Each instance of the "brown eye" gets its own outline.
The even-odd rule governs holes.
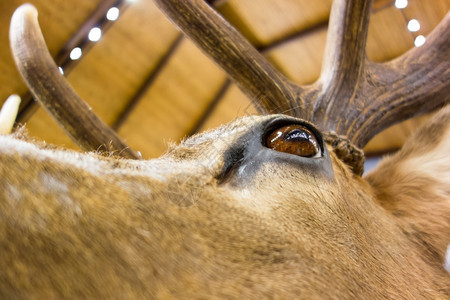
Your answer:
[[[304,157],[313,157],[320,153],[320,147],[318,142],[314,134],[307,128],[303,126],[299,125],[288,125],[275,130],[267,137],[266,142],[267,147],[274,150],[281,152],[292,154]]]

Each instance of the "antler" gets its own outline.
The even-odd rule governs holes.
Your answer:
[[[260,113],[276,113],[286,111],[293,111],[298,115],[304,114],[305,110],[304,103],[298,102],[297,96],[303,89],[292,83],[269,63],[239,32],[203,1],[154,0],[158,5],[173,22],[189,37],[228,73],[245,94],[251,99],[258,99],[253,102]]]
[[[372,137],[382,130],[398,122],[433,110],[450,101],[450,54],[448,41],[450,37],[450,12],[428,38],[424,46],[413,49],[391,62],[380,64],[373,63],[365,56],[365,47],[371,6],[367,0],[335,0],[332,9],[322,72],[316,85],[322,88],[318,95],[312,120],[328,130],[333,130],[346,137],[359,148],[365,146]]]
[[[445,17],[427,38],[427,42],[423,46],[414,48],[396,59],[387,63],[377,64],[367,61],[367,69],[364,84],[364,104],[365,118],[357,119],[353,127],[352,140],[355,144],[365,145],[375,134],[397,122],[434,110],[450,102],[450,12]]]
[[[365,49],[372,1],[360,0],[334,0],[331,12],[321,75],[315,86],[318,92],[315,99],[313,114],[311,118],[315,123],[328,130],[333,130],[350,138],[346,128],[350,126],[344,122],[350,122],[359,117],[361,113],[358,100],[360,85],[365,79],[366,58]],[[345,119],[341,118],[345,114]]]
[[[368,60],[365,53],[367,34],[372,1],[362,0],[335,0],[331,11],[325,55],[321,75],[318,81],[310,86],[298,86],[293,84],[277,71],[233,28],[210,7],[200,0],[187,1],[169,0],[154,0],[175,24],[223,68],[249,97],[261,112],[275,113],[279,112],[310,120],[326,131],[333,132],[334,144],[340,144],[345,139],[361,149],[377,133],[393,124],[414,116],[428,112],[448,102],[450,98],[450,70],[449,32],[450,32],[448,15],[428,39],[426,44],[420,48],[412,50],[396,60],[385,64],[376,64]],[[361,173],[361,159],[343,158],[348,161],[356,173]],[[359,153],[358,149],[346,143],[349,149],[343,156]]]
[[[91,109],[74,91],[59,71],[47,48],[37,20],[37,10],[30,4],[25,4],[18,8],[12,17],[10,31],[10,39],[13,56],[18,69],[32,93],[57,121],[74,141],[82,148],[88,151],[102,149],[115,152],[119,155],[127,158],[140,159],[139,155],[129,148],[118,136],[93,113]]]

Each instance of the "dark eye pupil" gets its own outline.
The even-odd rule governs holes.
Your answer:
[[[267,137],[266,144],[267,147],[276,151],[292,154],[304,157],[312,157],[316,155],[319,151],[319,144],[314,134],[307,128],[303,126],[299,125],[288,125],[275,130]]]

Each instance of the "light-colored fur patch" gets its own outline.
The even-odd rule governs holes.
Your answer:
[[[433,264],[442,266],[446,258],[447,246],[450,242],[450,129],[450,106],[448,106],[422,127],[409,139],[400,152],[393,156],[383,159],[378,168],[366,177],[367,181],[373,186],[378,200],[382,206],[394,216],[401,227],[414,241],[422,247],[424,253]]]
[[[418,173],[428,177],[433,178],[435,187],[434,192],[439,196],[446,197],[450,203],[450,128],[448,128],[442,138],[432,150],[426,153],[402,161],[402,166],[405,170],[405,172],[414,173]]]
[[[447,248],[446,254],[446,258],[444,264],[444,268],[449,274],[450,272],[450,243]]]

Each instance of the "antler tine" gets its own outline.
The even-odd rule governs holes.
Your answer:
[[[340,134],[346,134],[347,121],[359,116],[360,109],[356,93],[360,85],[365,79],[364,73],[366,62],[366,55],[365,51],[372,0],[334,0],[330,16],[325,52],[322,67],[321,75],[315,86],[319,86],[319,91],[314,106],[313,121],[322,126],[323,129],[335,131]],[[346,117],[344,121],[342,118],[344,112]]]
[[[428,38],[427,43],[422,47],[413,49],[394,61],[383,64],[375,64],[367,59],[365,50],[371,5],[371,1],[359,0],[335,0],[333,4],[321,77],[316,84],[319,90],[314,106],[313,121],[325,130],[334,131],[338,134],[344,136],[357,147],[363,148],[372,137],[382,130],[396,123],[433,110],[450,101],[450,54],[448,41],[450,37],[450,12]]]
[[[30,4],[24,4],[16,10],[11,20],[10,35],[11,46],[14,59],[19,71],[33,94],[58,122],[75,142],[83,149],[89,151],[103,149],[115,152],[119,155],[126,158],[139,159],[139,155],[132,150],[106,125],[93,113],[91,109],[73,90],[59,71],[47,48],[37,20],[37,10]]]
[[[326,91],[334,93],[336,88],[344,86],[344,90],[355,86],[356,83],[361,80],[361,73],[364,67],[365,59],[366,58],[365,51],[372,1],[362,0],[334,0],[329,21],[326,45],[321,74],[320,81]]]
[[[352,140],[357,145],[365,145],[375,134],[392,125],[403,120],[432,111],[450,102],[450,12],[445,17],[427,38],[426,42],[423,46],[414,48],[393,61],[382,64],[371,64],[367,71],[367,80],[365,86],[365,110],[366,118],[357,120],[354,125]]]
[[[169,0],[154,0],[158,5],[173,22],[231,76],[244,93],[251,99],[260,113],[278,113],[287,111],[296,116],[302,117],[306,114],[305,103],[298,98],[301,88],[291,83],[278,71],[239,33],[226,21],[202,0],[185,1]]]

